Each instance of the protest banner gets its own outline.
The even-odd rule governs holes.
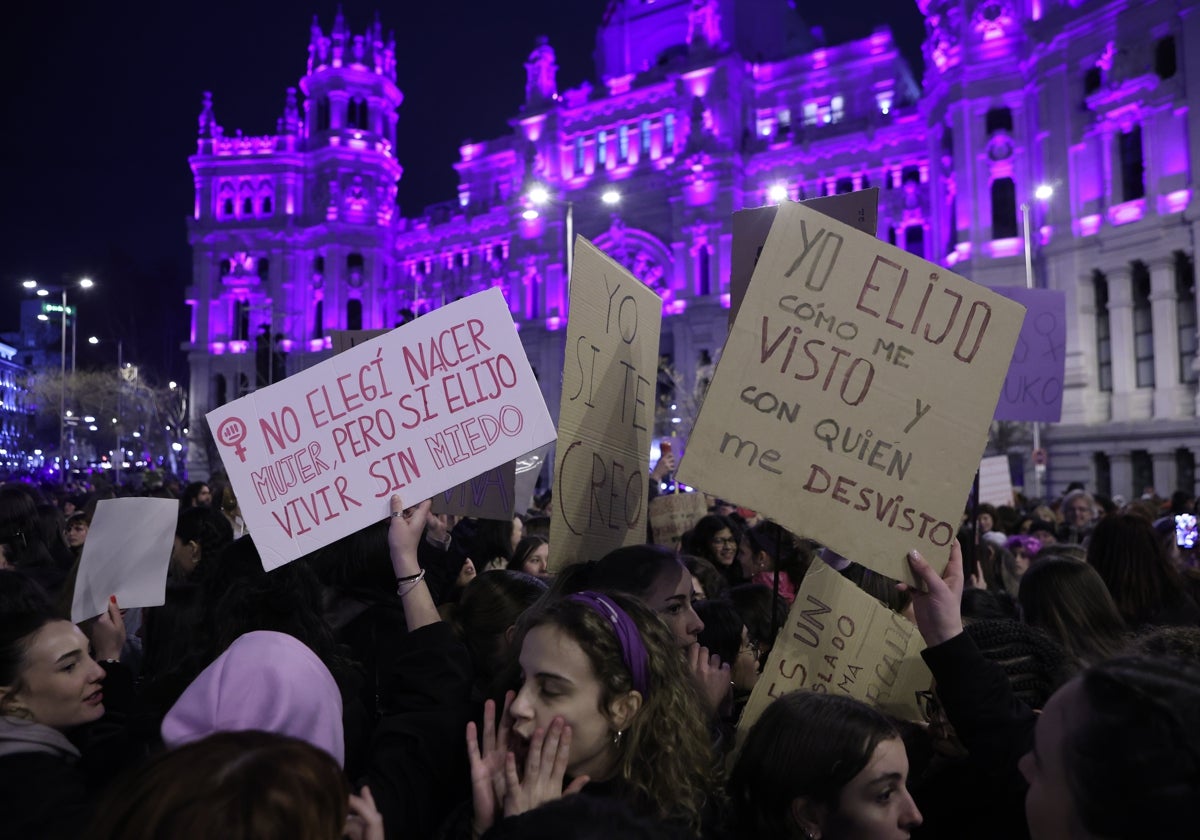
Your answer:
[[[1013,489],[1009,465],[1009,459],[1005,454],[982,459],[979,466],[979,502],[998,506],[1013,506]]]
[[[1026,307],[1026,316],[1016,343],[1011,362],[994,415],[997,420],[1055,422],[1061,420],[1066,350],[1066,312],[1065,293],[1059,290],[1018,287],[995,287],[994,291]]]
[[[512,520],[516,506],[515,478],[516,462],[510,461],[433,496],[431,502],[431,511],[436,514],[448,514],[456,516],[500,520]]]
[[[708,513],[707,502],[703,493],[687,492],[689,493],[667,493],[651,499],[649,505],[649,521],[653,543],[679,550],[682,535],[693,527],[697,521]]]
[[[576,239],[559,419],[551,526],[551,568],[600,557],[617,547],[645,542],[647,526],[648,458],[655,411],[656,386],[662,299],[582,236]]]
[[[153,607],[165,604],[166,583],[180,503],[174,499],[130,497],[98,501],[77,570],[71,610],[71,620],[76,623],[95,617],[106,611],[110,595],[115,595],[121,608]]]
[[[294,376],[209,412],[208,419],[245,519],[268,571],[386,517],[392,493],[411,505],[495,468],[554,439],[553,425],[500,290],[494,288],[447,305],[385,335],[356,346]]]
[[[740,741],[771,701],[789,692],[803,690],[848,696],[872,705],[888,714],[908,720],[922,720],[915,692],[930,689],[933,677],[919,654],[926,647],[915,625],[854,585],[822,561],[815,561],[808,571],[737,726]]]
[[[764,207],[743,209],[732,214],[732,230],[729,322],[732,327],[775,218],[778,205],[769,205]],[[878,187],[853,192],[805,200],[798,203],[858,229],[874,237],[878,227]]]
[[[937,570],[944,568],[985,442],[995,405],[1021,323],[1024,308],[1002,296],[802,205],[781,206],[736,322],[722,354],[678,472],[679,481],[752,508],[782,524],[892,578],[912,580],[905,554],[917,548]]]

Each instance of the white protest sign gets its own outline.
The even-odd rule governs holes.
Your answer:
[[[411,505],[509,461],[554,439],[553,425],[500,290],[491,289],[443,307],[385,335],[356,346],[294,376],[209,412],[207,417],[249,529],[268,571],[386,517],[391,494],[398,494]]]
[[[559,419],[551,527],[551,564],[555,569],[573,562],[597,559],[615,548],[645,542],[647,529],[648,458],[655,411],[657,369],[662,302],[657,295],[582,236],[576,240]]]
[[[944,568],[980,457],[1024,312],[1021,306],[978,285],[800,204],[781,205],[744,301],[719,362],[678,472],[679,481],[744,505],[891,578],[912,581],[905,554],[917,548],[936,569]]]
[[[730,284],[730,326],[734,322],[775,218],[778,205],[763,206],[733,212]],[[798,203],[852,226],[874,237],[878,226],[878,187],[848,193],[805,200]]]
[[[853,584],[823,562],[817,561],[809,569],[737,726],[742,737],[774,699],[792,691],[803,690],[847,696],[870,704],[887,713],[910,720],[922,719],[915,692],[929,690],[933,677],[919,654],[926,647],[916,627]]]
[[[110,596],[115,595],[121,608],[152,607],[164,604],[166,581],[179,510],[179,501],[172,499],[132,497],[98,501],[83,549],[76,579],[71,611],[72,622],[77,623],[104,613]]]
[[[982,459],[979,466],[979,501],[997,506],[1013,506],[1013,489],[1008,458],[1005,454]]]

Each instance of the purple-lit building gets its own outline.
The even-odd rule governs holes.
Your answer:
[[[525,102],[506,136],[460,147],[458,196],[413,218],[396,211],[395,117],[402,102],[394,50],[377,24],[355,35],[339,15],[329,33],[314,25],[299,91],[289,90],[274,136],[226,136],[207,97],[201,114],[190,237],[194,252],[191,343],[193,435],[209,408],[328,357],[330,330],[384,328],[484,287],[503,288],[551,410],[557,410],[565,331],[568,228],[591,239],[664,297],[662,353],[686,378],[718,354],[726,336],[732,212],[743,207],[880,187],[880,236],[988,286],[1025,284],[1023,215],[1029,213],[1035,284],[1065,290],[1068,303],[1068,360],[1063,422],[1044,428],[1051,494],[1077,479],[1107,494],[1194,487],[1200,430],[1197,420],[1197,307],[1194,266],[1200,211],[1192,176],[1200,167],[1200,57],[1189,64],[1184,44],[1200,44],[1200,1],[917,0],[927,20],[924,79],[916,79],[885,27],[858,41],[831,46],[817,42],[789,0],[628,0],[611,4],[596,36],[597,81],[560,90],[553,46],[539,41],[526,62]],[[196,476],[209,470],[203,445],[191,446],[188,465]],[[543,186],[551,201],[534,207],[529,190]],[[1041,184],[1054,186],[1048,201],[1034,198]]]

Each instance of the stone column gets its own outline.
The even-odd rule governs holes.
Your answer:
[[[1136,418],[1131,398],[1136,389],[1134,335],[1132,301],[1132,276],[1128,264],[1105,271],[1108,284],[1108,304],[1111,346],[1112,386],[1112,420],[1117,421],[1126,421]]]
[[[1168,255],[1155,258],[1149,264],[1151,279],[1150,297],[1153,325],[1155,380],[1153,415],[1156,419],[1169,419],[1191,414],[1186,405],[1187,389],[1181,385],[1178,333],[1178,321],[1175,288],[1174,260]]]

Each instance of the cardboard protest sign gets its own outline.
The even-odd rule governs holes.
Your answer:
[[[662,299],[582,236],[576,238],[556,453],[554,496],[551,524],[551,568],[599,557],[616,548],[645,541],[650,440],[654,419]]]
[[[390,330],[330,330],[330,336],[332,349],[335,354],[344,352],[358,345],[387,334]]]
[[[512,519],[516,506],[515,483],[516,461],[510,461],[433,496],[431,507],[433,513],[486,519],[505,520]]]
[[[207,416],[246,522],[268,571],[385,517],[392,493],[413,504],[488,471],[554,439],[554,429],[501,292],[494,288],[445,306],[383,336],[354,347],[294,376],[209,412]]]
[[[678,550],[682,535],[693,527],[697,521],[708,513],[708,506],[703,493],[692,493],[671,493],[660,495],[650,500],[649,509],[649,518],[652,540],[655,544]]]
[[[1066,312],[1065,293],[1059,290],[1016,287],[1000,287],[994,291],[1026,307],[1026,316],[1013,352],[1012,361],[993,417],[1000,420],[1058,422],[1061,418],[1066,350]]]
[[[1004,455],[983,458],[979,466],[979,502],[990,504],[994,506],[1013,506],[1013,490],[1008,457]]]
[[[801,205],[781,206],[736,322],[722,354],[678,472],[682,482],[752,508],[774,520],[892,578],[911,581],[905,554],[915,547],[939,570],[943,568],[984,446],[999,391],[1025,311],[1019,305],[961,277]]]
[[[729,322],[732,327],[776,215],[777,204],[762,207],[746,209],[734,212],[732,218],[732,231]],[[878,226],[878,187],[853,192],[805,200],[798,203],[858,229],[874,237]]]
[[[803,690],[847,696],[870,704],[891,715],[911,720],[923,719],[914,692],[930,689],[933,677],[919,654],[926,647],[915,625],[864,592],[825,563],[817,561],[809,569],[737,726],[741,738],[774,699],[792,691]]]
[[[166,583],[180,503],[173,499],[131,497],[98,501],[84,546],[76,579],[71,611],[71,619],[75,624],[106,612],[109,596],[115,595],[121,608],[150,607],[164,605]]]

